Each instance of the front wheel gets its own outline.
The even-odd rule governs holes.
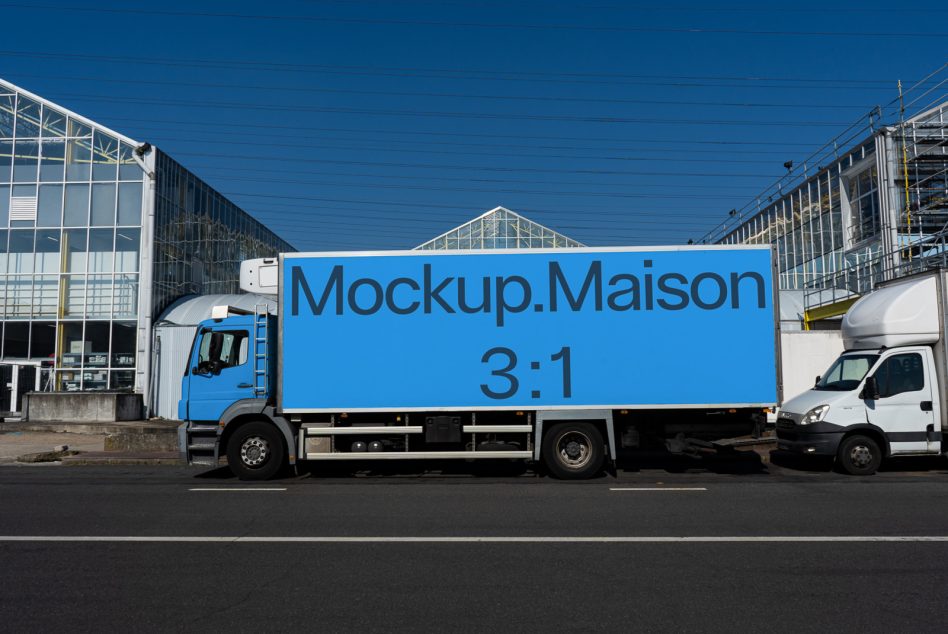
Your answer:
[[[542,455],[544,463],[552,475],[560,479],[587,479],[599,473],[602,468],[605,457],[603,437],[594,424],[578,422],[574,423],[567,422],[553,425],[544,436],[542,446]]]
[[[882,461],[882,452],[877,442],[867,436],[855,435],[843,440],[838,450],[837,463],[842,470],[851,475],[872,475],[877,471]]]
[[[284,465],[286,454],[280,432],[274,425],[264,422],[252,422],[243,425],[234,432],[227,444],[228,465],[234,474],[241,480],[265,480],[274,477]]]

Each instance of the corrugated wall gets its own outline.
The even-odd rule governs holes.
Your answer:
[[[155,382],[155,414],[159,417],[169,419],[178,419],[178,402],[181,396],[181,383],[187,364],[189,352],[198,326],[165,324],[155,327],[155,365],[153,369],[153,382]]]

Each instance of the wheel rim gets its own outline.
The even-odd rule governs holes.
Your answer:
[[[245,439],[241,446],[240,453],[241,460],[247,467],[258,467],[265,463],[270,455],[270,448],[267,440],[259,436],[253,436]]]
[[[565,466],[572,469],[578,469],[584,467],[591,460],[593,452],[591,439],[585,434],[577,431],[570,431],[560,436],[557,442],[557,454],[561,463]]]
[[[850,449],[850,460],[854,466],[865,469],[873,462],[873,455],[871,450],[866,444],[857,444]]]

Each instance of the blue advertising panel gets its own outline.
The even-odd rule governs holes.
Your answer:
[[[403,252],[288,254],[283,257],[281,275],[281,404],[284,412],[389,410],[602,408],[772,404],[776,402],[775,316],[770,249],[747,247],[680,247],[640,249],[586,249],[455,252]]]

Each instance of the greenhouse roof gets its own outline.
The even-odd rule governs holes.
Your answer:
[[[503,249],[508,248],[573,248],[585,245],[503,207],[497,207],[470,221],[440,235],[415,248],[417,250]]]

